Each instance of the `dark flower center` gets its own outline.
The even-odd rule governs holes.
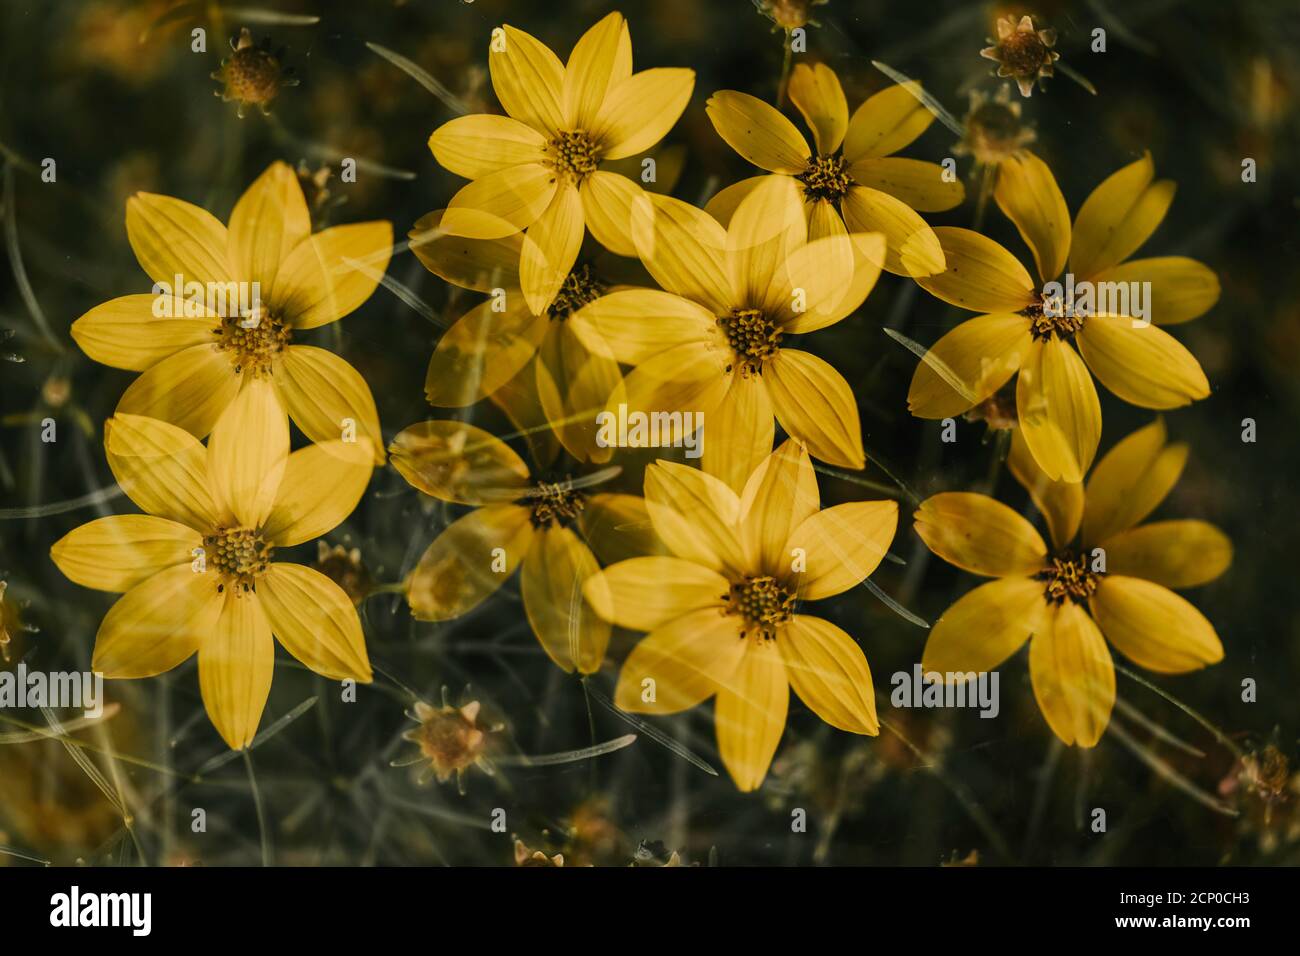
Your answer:
[[[769,576],[752,576],[731,585],[728,596],[728,612],[742,616],[746,624],[746,632],[751,628],[757,630],[764,639],[773,639],[778,626],[790,620],[796,599],[794,593]]]
[[[582,130],[571,130],[558,133],[547,142],[548,165],[575,183],[579,183],[597,169],[601,156],[597,145],[589,134]]]
[[[1080,604],[1085,602],[1097,589],[1103,573],[1089,570],[1085,554],[1065,553],[1053,557],[1048,565],[1035,576],[1037,580],[1044,582],[1044,596],[1050,603],[1061,604],[1067,599]]]
[[[783,332],[779,324],[759,309],[732,309],[730,314],[716,318],[716,326],[723,332],[743,375],[747,377],[761,372],[763,362],[774,358],[779,351]],[[731,371],[734,366],[728,366],[727,371]]]
[[[837,205],[853,184],[853,179],[849,176],[843,156],[834,155],[818,155],[809,161],[808,168],[796,177],[802,185],[805,197],[810,200],[827,200]]]
[[[573,488],[571,478],[561,481],[554,482],[538,481],[525,497],[532,510],[531,521],[536,528],[546,528],[555,525],[563,527],[567,526],[577,519],[585,508],[586,496],[581,492]]]
[[[570,315],[601,296],[605,290],[605,285],[595,277],[589,265],[584,264],[575,268],[565,279],[555,298],[547,309],[548,317],[555,320],[566,320]]]
[[[289,344],[292,336],[289,326],[264,307],[259,306],[241,315],[222,318],[220,327],[213,330],[218,339],[218,346],[228,353],[236,372],[249,372],[255,376],[262,376],[270,373],[273,363]]]
[[[255,577],[265,572],[269,567],[273,548],[264,540],[259,532],[245,528],[223,528],[205,536],[203,542],[206,563],[239,589],[247,591],[252,589]]]

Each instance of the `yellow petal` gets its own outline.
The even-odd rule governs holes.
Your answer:
[[[586,129],[592,125],[611,85],[625,27],[625,20],[619,12],[609,14],[588,29],[575,45],[565,66],[562,89],[565,120],[569,128]]]
[[[732,375],[725,395],[712,411],[707,412],[708,428],[701,433],[702,450],[701,467],[708,473],[720,479],[737,492],[743,490],[752,473],[771,453],[775,429],[772,406],[766,386],[757,376]]]
[[[720,224],[701,210],[673,198],[646,193],[632,208],[632,233],[638,254],[646,268],[662,288],[697,302],[719,315],[727,313],[732,305],[731,286],[725,260],[727,236]]]
[[[866,158],[852,165],[850,173],[854,181],[859,185],[891,195],[913,209],[924,212],[938,212],[952,209],[965,199],[965,190],[961,181],[955,178],[943,167],[934,163],[898,157]]]
[[[212,344],[217,340],[213,330],[220,325],[220,318],[200,305],[190,307],[198,314],[188,315],[186,302],[182,298],[139,294],[115,298],[88,311],[72,324],[70,332],[80,348],[93,360],[117,368],[142,371],[175,354],[195,346]]]
[[[999,164],[994,196],[1003,213],[1010,218],[1033,253],[1040,277],[1046,282],[1059,276],[1064,268],[1071,244],[1071,225],[1065,200],[1049,166],[1029,151],[1021,151]]]
[[[216,527],[219,511],[209,492],[206,449],[189,433],[165,422],[119,413],[105,423],[105,451],[110,468],[119,484],[134,503],[150,514],[173,520],[202,532]]]
[[[596,614],[586,602],[583,593],[583,585],[599,568],[592,553],[570,528],[553,525],[535,533],[521,573],[521,591],[526,614],[534,633],[553,662],[566,672],[593,673],[600,669],[611,632],[611,624]]]
[[[1047,557],[1047,548],[1040,535],[1026,519],[1009,507],[985,495],[961,492],[944,492],[926,499],[915,513],[915,530],[932,552],[954,565],[976,574],[994,577],[1034,574],[1043,568]]]
[[[538,467],[545,469],[553,465],[562,448],[552,423],[547,417],[537,384],[536,355],[532,360],[514,377],[489,396],[490,401],[506,415],[516,432],[522,435],[532,457]]]
[[[728,580],[715,571],[679,558],[664,556],[646,556],[619,562],[588,578],[584,586],[584,594],[593,609],[604,619],[621,627],[642,631],[652,631],[679,617],[701,608],[720,608],[725,605],[730,589]]]
[[[1215,272],[1196,260],[1179,256],[1171,256],[1131,260],[1098,273],[1093,280],[1099,287],[1104,283],[1150,283],[1148,304],[1150,321],[1158,325],[1169,325],[1185,322],[1204,314],[1217,303],[1221,292],[1220,282]]]
[[[787,439],[779,448],[765,457],[744,486],[740,504],[740,528],[742,541],[753,565],[774,577],[785,578],[791,574],[792,557],[786,547],[793,531],[819,510],[820,500],[816,475],[806,448],[799,442]]]
[[[441,229],[451,235],[484,240],[503,238],[525,229],[538,219],[551,203],[559,184],[557,174],[547,166],[535,163],[509,167],[476,179],[460,189],[452,198],[441,220]]]
[[[436,539],[406,581],[407,595],[412,617],[424,621],[451,620],[474,609],[499,588],[521,562],[532,540],[532,526],[527,523],[527,510],[510,506],[496,506],[472,512],[454,523]],[[497,559],[509,562],[498,572]],[[472,555],[461,552],[464,547],[473,548]],[[490,562],[494,570],[487,571]]]
[[[218,507],[235,516],[243,527],[260,528],[270,513],[285,474],[289,445],[288,423],[274,387],[267,379],[256,379],[249,382],[215,427],[208,445],[207,461],[209,486]]]
[[[260,299],[270,300],[278,269],[294,248],[311,234],[311,220],[301,186],[293,169],[284,162],[275,162],[244,192],[232,211],[229,228],[229,259],[240,280],[260,283]]]
[[[332,227],[314,235],[295,249],[280,268],[273,294],[286,322],[296,329],[314,328],[340,319],[361,306],[373,293],[387,269],[391,255],[393,238],[391,224],[383,220]]]
[[[1146,579],[1169,588],[1186,588],[1206,583],[1220,576],[1231,565],[1233,550],[1230,539],[1214,525],[1198,520],[1171,520],[1151,523],[1128,529],[1105,539],[1100,545],[1106,555],[1106,568],[1109,573]]]
[[[599,442],[598,416],[606,407],[608,398],[623,384],[617,363],[606,355],[588,351],[568,322],[553,323],[542,343],[534,367],[539,395],[546,415],[565,449],[580,461],[609,461],[613,448]]]
[[[885,237],[879,233],[866,234],[839,231],[815,238],[793,250],[785,259],[784,268],[778,265],[768,299],[775,307],[773,311],[785,332],[803,334],[833,325],[856,310],[874,286],[887,255]]]
[[[603,566],[632,558],[663,553],[665,549],[655,532],[643,499],[637,495],[614,493],[601,493],[590,496],[578,519],[582,536]]]
[[[915,278],[938,275],[945,270],[944,249],[936,232],[906,203],[883,191],[855,185],[849,189],[841,205],[846,227],[852,232],[868,233],[879,232],[886,236],[887,250],[883,268],[892,273]]]
[[[795,574],[801,599],[817,600],[842,593],[862,582],[874,572],[887,551],[897,529],[898,507],[894,501],[865,501],[840,504],[811,515],[793,529],[786,546],[786,557],[793,563],[797,559],[802,570]]]
[[[523,236],[518,233],[497,239],[479,240],[450,235],[442,230],[441,224],[445,210],[438,210],[421,217],[410,230],[411,250],[432,273],[455,285],[488,294],[495,289],[517,290],[519,283],[518,268]]]
[[[1089,279],[1123,261],[1140,247],[1162,222],[1173,199],[1176,187],[1171,180],[1154,181],[1154,166],[1150,154],[1146,153],[1143,158],[1122,168],[1102,182],[1088,197],[1076,216],[1069,262],[1071,271],[1080,279]]]
[[[744,656],[726,684],[718,687],[715,705],[715,719],[720,755],[736,786],[743,792],[754,791],[763,782],[784,730],[789,702],[789,681],[785,665],[774,640],[747,640]]]
[[[192,345],[163,359],[140,375],[124,392],[118,404],[118,412],[162,420],[173,424],[200,438],[209,433],[221,415],[239,394],[242,376],[236,371],[227,354],[210,344]]]
[[[211,721],[227,745],[236,750],[245,749],[255,736],[269,695],[274,669],[274,643],[271,629],[256,592],[238,593],[231,588],[228,593],[214,633],[206,635],[199,649],[199,678],[204,705]]]
[[[806,221],[795,180],[784,176],[771,176],[765,178],[738,206],[728,226],[726,262],[731,283],[733,300],[769,313],[785,305],[788,309],[790,298],[782,268],[791,253],[806,240]],[[781,282],[774,282],[780,273]]]
[[[704,415],[707,423],[727,395],[733,375],[729,371],[730,353],[699,341],[674,346],[656,354],[638,364],[608,398],[607,410],[616,415],[619,404],[626,404],[629,411],[642,411],[648,413],[697,412]],[[704,455],[710,454],[711,450],[707,440],[703,447]]]
[[[1030,451],[1021,431],[1017,428],[1012,430],[1012,439],[1007,461],[1008,468],[1016,479],[1027,491],[1047,523],[1055,550],[1063,548],[1073,539],[1080,526],[1084,510],[1084,489],[1083,484],[1051,480],[1041,469]]]
[[[656,629],[634,647],[620,670],[614,701],[621,710],[638,713],[672,714],[694,707],[718,691],[719,686],[731,680],[744,656],[746,643],[740,638],[739,618],[709,608],[694,611],[673,619]]]
[[[811,67],[802,63],[795,66],[789,78],[788,91],[791,101],[800,112],[813,132],[818,154],[825,155],[835,153],[843,142],[849,123],[848,106],[842,87],[834,71],[820,63]]]
[[[310,445],[290,454],[275,502],[263,528],[263,536],[277,547],[286,547],[315,539],[334,529],[356,508],[373,473],[373,456],[366,440],[353,443],[336,441]]]
[[[516,505],[491,505],[473,511],[452,523],[431,544],[408,579],[408,600],[413,615],[417,620],[438,621],[453,619],[475,608],[500,587],[527,554],[533,535],[529,509]]]
[[[1177,483],[1189,453],[1185,444],[1165,445],[1166,436],[1163,420],[1157,421],[1126,436],[1104,456],[1093,471],[1086,486],[1086,504],[1083,521],[1083,540],[1090,546],[1134,526],[1154,510]]]
[[[374,400],[367,382],[350,364],[332,352],[312,346],[293,345],[288,348],[276,378],[276,383],[289,415],[307,437],[316,442],[365,437],[370,440],[377,465],[384,462],[384,446]]]
[[[802,173],[807,167],[810,151],[807,143],[794,125],[772,106],[748,94],[730,90],[715,92],[707,101],[706,110],[719,136],[750,163],[772,172],[792,174]]]
[[[1097,626],[1080,605],[1067,601],[1050,611],[1047,628],[1030,641],[1029,666],[1034,695],[1048,724],[1063,743],[1084,747],[1094,747],[1107,726],[1116,696],[1115,673],[1110,653]]]
[[[637,73],[613,86],[609,92],[591,131],[596,140],[603,146],[605,160],[615,160],[636,155],[650,149],[668,133],[686,108],[693,91],[695,75],[693,70],[681,68],[654,68]]]
[[[527,465],[508,445],[485,430],[463,422],[440,420],[431,420],[408,427],[395,437],[390,448],[393,465],[410,484],[424,493],[448,502],[473,505],[514,500],[520,497],[526,489],[530,474]]]
[[[615,254],[636,257],[636,248],[632,236],[631,216],[634,202],[641,193],[640,187],[626,176],[598,170],[587,177],[580,191],[586,224],[597,241]]]
[[[850,636],[838,627],[820,618],[806,615],[795,615],[778,634],[776,643],[782,654],[789,683],[802,701],[824,721],[838,729],[853,733],[876,736],[879,732],[871,674],[863,650]]]
[[[496,391],[516,376],[536,353],[550,321],[548,317],[534,315],[528,308],[521,294],[516,293],[505,311],[496,311],[496,300],[488,300],[465,314],[441,337],[432,355],[425,380],[425,399],[437,407],[460,407],[473,404]]]
[[[1015,652],[1033,635],[1043,634],[1047,625],[1048,606],[1041,583],[1025,577],[1008,577],[988,582],[969,592],[948,608],[932,628],[923,652],[922,667],[925,673],[956,674],[979,673],[995,669]]]
[[[927,291],[946,302],[971,311],[991,313],[1016,313],[1039,301],[1033,280],[1018,260],[1001,245],[971,230],[952,227],[937,227],[934,232],[940,243],[948,267],[939,274],[917,279],[918,283]]]
[[[583,204],[577,189],[566,183],[560,186],[551,203],[538,219],[527,229],[522,247],[520,266],[521,287],[529,307],[534,314],[541,315],[552,302],[571,271],[576,260],[585,232]]]
[[[772,175],[784,175],[782,174],[765,174],[744,179],[723,188],[713,195],[704,207],[704,212],[715,219],[725,228],[729,225],[732,216],[743,200],[756,188]]]
[[[1124,400],[1141,407],[1163,409],[1180,407],[1208,396],[1210,392],[1208,380],[1196,359],[1186,348],[1168,333],[1154,325],[1135,325],[1135,320],[1125,317],[1094,315],[1085,319],[1083,328],[1077,336],[1080,350],[1089,367],[1109,390]]]
[[[516,119],[492,114],[474,114],[454,118],[434,131],[427,144],[439,164],[456,175],[473,180],[513,166],[540,162],[545,156],[545,137],[535,129]]]
[[[1021,366],[1032,345],[1029,321],[1023,316],[1011,312],[979,316],[962,323],[944,335],[927,352],[914,373],[908,395],[909,411],[918,418],[936,419],[955,417],[997,392]]]
[[[179,564],[191,564],[194,551],[202,546],[202,536],[195,530],[171,520],[147,515],[115,515],[94,520],[75,528],[52,546],[50,552],[52,560],[69,579],[83,586],[108,591],[125,592],[161,571]]]
[[[627,289],[612,292],[597,299],[570,316],[568,321],[588,350],[605,354],[623,363],[635,365],[676,346],[713,340],[716,317],[695,302],[677,295],[650,289]]]
[[[372,675],[359,618],[351,600],[337,584],[318,571],[296,564],[274,563],[268,572],[258,580],[257,595],[274,635],[295,658],[316,673],[331,680],[351,679],[369,683]]]
[[[1092,614],[1105,636],[1121,653],[1140,666],[1159,673],[1181,673],[1199,669],[1223,659],[1223,647],[1213,627],[1197,609],[1183,598],[1159,584],[1137,578],[1107,574],[1090,600]]]
[[[227,283],[234,280],[233,267],[228,254],[227,229],[212,214],[197,206],[171,197],[140,192],[127,201],[126,221],[128,240],[142,268],[154,282],[174,286],[178,274],[184,283]]]
[[[547,136],[565,128],[563,105],[564,68],[553,52],[530,34],[504,24],[500,43],[495,35],[489,51],[489,69],[494,91],[507,113]]]
[[[843,156],[847,162],[854,163],[864,158],[888,156],[908,145],[929,127],[934,118],[911,91],[920,91],[920,85],[914,82],[890,87],[871,96],[859,106],[850,119],[843,146]]]
[[[1017,409],[1020,426],[1026,442],[1036,461],[1051,480],[1081,482],[1095,455],[1101,432],[1100,404],[1088,369],[1073,348],[1058,338],[1034,341],[1017,380]]]
[[[108,678],[138,678],[156,676],[181,664],[199,649],[201,643],[212,637],[223,602],[223,595],[217,591],[218,577],[215,573],[195,573],[188,563],[159,572],[131,589],[109,609],[96,634],[92,668]]]
[[[866,466],[856,401],[848,384],[830,364],[810,353],[784,347],[765,369],[764,376],[778,421],[789,435],[805,443],[813,456],[829,463],[857,470]]]
[[[671,551],[679,557],[718,571],[738,571],[745,567],[743,551],[737,530],[740,513],[740,499],[725,483],[701,471],[661,459],[648,466],[645,473],[645,503],[656,532]]]

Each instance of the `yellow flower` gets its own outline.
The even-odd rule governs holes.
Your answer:
[[[203,208],[170,197],[142,192],[127,201],[127,235],[138,261],[161,294],[137,294],[116,298],[89,311],[72,325],[72,336],[90,357],[109,366],[143,372],[122,396],[117,412],[167,421],[203,439],[246,383],[264,379],[273,383],[289,415],[311,441],[341,439],[349,421],[369,439],[378,464],[385,459],[375,404],[368,385],[350,364],[323,348],[293,343],[296,333],[331,323],[358,308],[372,294],[388,264],[392,245],[391,224],[380,221],[338,226],[312,235],[310,216],[296,174],[287,164],[276,162],[236,202],[228,229]]]
[[[648,195],[634,206],[633,235],[644,265],[665,291],[640,289],[611,292],[582,309],[569,320],[588,349],[635,367],[607,401],[612,412],[621,404],[643,413],[697,412],[705,417],[702,468],[738,491],[773,447],[775,417],[789,435],[806,444],[815,458],[858,470],[865,465],[857,403],[847,382],[828,362],[808,352],[788,347],[786,336],[815,331],[840,321],[859,305],[878,277],[886,240],[879,234],[835,234],[808,241],[803,205],[792,178],[767,176],[738,205],[727,229],[703,211],[670,197]]]
[[[755,470],[741,495],[699,470],[661,460],[646,470],[645,502],[655,530],[675,556],[640,557],[612,565],[590,579],[584,589],[589,602],[607,621],[648,634],[623,663],[615,699],[623,710],[655,714],[677,713],[715,696],[715,719],[720,755],[738,788],[754,791],[764,779],[785,727],[790,686],[823,721],[848,732],[876,736],[878,728],[871,677],[863,651],[843,630],[818,617],[797,613],[799,601],[827,598],[850,589],[873,572],[888,549],[897,525],[897,504],[891,501],[853,502],[819,511],[819,490],[807,449],[788,440]]]
[[[103,517],[73,530],[51,548],[51,558],[68,578],[88,588],[126,593],[107,613],[97,634],[92,667],[110,678],[142,678],[172,670],[197,652],[201,693],[210,719],[230,748],[242,749],[254,738],[270,689],[274,664],[273,634],[300,662],[325,677],[370,682],[371,672],[358,615],[348,595],[322,574],[299,564],[271,562],[273,550],[311,540],[333,529],[354,509],[370,478],[372,455],[368,440],[325,442],[288,454],[288,424],[268,381],[252,380],[217,424],[206,448],[187,432],[168,423],[128,414],[117,414],[104,426],[107,462],[124,491],[146,514]]]
[[[1015,431],[1008,465],[1045,517],[1053,545],[1050,550],[1030,523],[1016,511],[982,494],[942,493],[927,499],[916,513],[916,530],[931,551],[958,567],[996,580],[979,586],[952,605],[934,625],[924,651],[922,666],[927,673],[965,674],[995,669],[1029,640],[1029,668],[1036,700],[1052,731],[1065,743],[1094,747],[1107,725],[1115,697],[1115,672],[1106,640],[1137,665],[1159,673],[1185,673],[1222,660],[1223,648],[1213,627],[1193,605],[1169,589],[1197,586],[1217,578],[1231,564],[1232,544],[1218,528],[1199,520],[1171,520],[1140,524],[1163,500],[1178,480],[1187,456],[1186,445],[1166,445],[1163,422],[1158,421],[1129,435],[1100,460],[1086,485],[1053,481],[1039,469],[1021,434]]]
[[[789,96],[813,132],[815,153],[797,128],[775,108],[748,94],[727,90],[713,94],[706,108],[718,134],[745,159],[772,174],[794,178],[800,185],[810,239],[853,232],[881,232],[888,239],[884,269],[899,275],[921,276],[944,271],[943,253],[935,234],[916,211],[939,212],[962,203],[965,189],[960,181],[945,182],[945,170],[937,164],[893,156],[923,133],[934,118],[909,90],[917,84],[897,85],[864,100],[850,119],[845,95],[834,71],[822,64],[811,67],[801,63],[794,68],[789,85]],[[705,208],[725,225],[741,199],[767,177],[745,179],[721,191]]]
[[[989,397],[1018,372],[1016,403],[1025,441],[1040,466],[1052,479],[1081,482],[1096,453],[1101,431],[1101,410],[1089,370],[1113,393],[1131,404],[1154,409],[1173,409],[1209,395],[1209,383],[1194,356],[1159,326],[1185,322],[1206,312],[1219,298],[1219,283],[1213,271],[1195,260],[1177,256],[1127,260],[1160,225],[1176,190],[1169,180],[1155,181],[1150,154],[1110,175],[1088,196],[1071,227],[1066,203],[1047,165],[1026,151],[1000,164],[994,197],[1032,251],[1044,287],[1038,286],[1017,259],[1000,244],[968,229],[937,227],[948,263],[947,272],[916,281],[943,301],[984,314],[961,324],[940,338],[916,369],[909,392],[909,408],[917,417],[937,419],[957,416]],[[1069,272],[1057,286],[1117,291],[1128,312],[1107,307],[1086,314],[1066,309],[1059,289],[1044,288],[1068,268]],[[1134,318],[1139,294],[1145,300],[1146,322]]]
[[[508,116],[477,114],[451,120],[433,133],[428,144],[438,162],[451,172],[472,180],[453,197],[441,223],[444,232],[469,238],[494,239],[525,231],[519,268],[521,284],[533,314],[541,314],[557,294],[573,266],[586,230],[611,251],[628,256],[636,254],[629,235],[629,207],[642,190],[625,176],[599,168],[602,163],[644,152],[662,139],[681,115],[694,88],[693,70],[660,67],[633,74],[630,34],[621,13],[611,13],[588,30],[575,46],[566,66],[534,36],[507,25],[493,32],[488,62],[494,90]]]
[[[596,444],[596,416],[621,379],[617,363],[605,354],[590,352],[575,333],[568,317],[606,291],[606,284],[587,263],[575,266],[548,305],[535,314],[521,289],[520,262],[524,240],[519,234],[495,239],[469,239],[448,235],[439,228],[444,215],[440,210],[421,218],[410,232],[412,250],[429,271],[458,286],[489,294],[490,298],[460,317],[439,340],[429,365],[425,387],[426,399],[436,407],[463,407],[490,396],[504,407],[522,430],[528,427],[504,390],[509,383],[526,390],[525,402],[533,403],[566,450],[578,461],[608,461],[613,450]]]
[[[532,630],[551,660],[566,672],[595,673],[603,661],[610,634],[609,624],[592,614],[582,601],[581,584],[598,569],[597,554],[606,561],[655,550],[643,501],[634,495],[587,492],[582,478],[534,476],[521,458],[505,442],[474,426],[454,421],[427,421],[399,432],[389,448],[394,466],[413,487],[440,500],[476,508],[446,528],[432,543],[406,582],[408,603],[417,620],[448,621],[469,612],[492,594],[519,568],[524,609]]]

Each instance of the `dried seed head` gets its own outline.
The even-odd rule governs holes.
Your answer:
[[[1052,49],[1056,41],[1055,31],[1051,29],[1036,29],[1032,18],[1025,14],[1017,24],[1014,17],[1001,18],[996,23],[997,39],[987,38],[992,45],[981,50],[979,55],[998,63],[997,76],[1014,78],[1024,97],[1032,95],[1034,84],[1054,75],[1054,64],[1061,56]]]
[[[292,70],[282,66],[283,49],[273,52],[267,39],[256,45],[248,28],[242,28],[239,35],[231,40],[232,55],[222,61],[219,69],[210,75],[223,84],[223,89],[215,92],[224,102],[235,101],[238,105],[238,116],[243,117],[248,106],[255,105],[265,113],[269,112],[269,106],[282,88],[298,85]]]
[[[1036,140],[1036,132],[1023,121],[1021,104],[1011,99],[1010,85],[1003,84],[996,95],[992,97],[981,91],[971,91],[970,108],[964,120],[966,133],[952,150],[958,155],[971,155],[980,166],[996,166]]]
[[[355,547],[349,549],[340,544],[331,548],[322,539],[318,543],[318,558],[314,568],[339,585],[355,605],[360,605],[374,588],[373,580],[363,562],[360,549]]]

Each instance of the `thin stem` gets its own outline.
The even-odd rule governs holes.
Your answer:
[[[783,106],[786,95],[792,64],[792,39],[791,34],[788,29],[785,34],[783,63],[780,77],[775,105],[779,109]]]

